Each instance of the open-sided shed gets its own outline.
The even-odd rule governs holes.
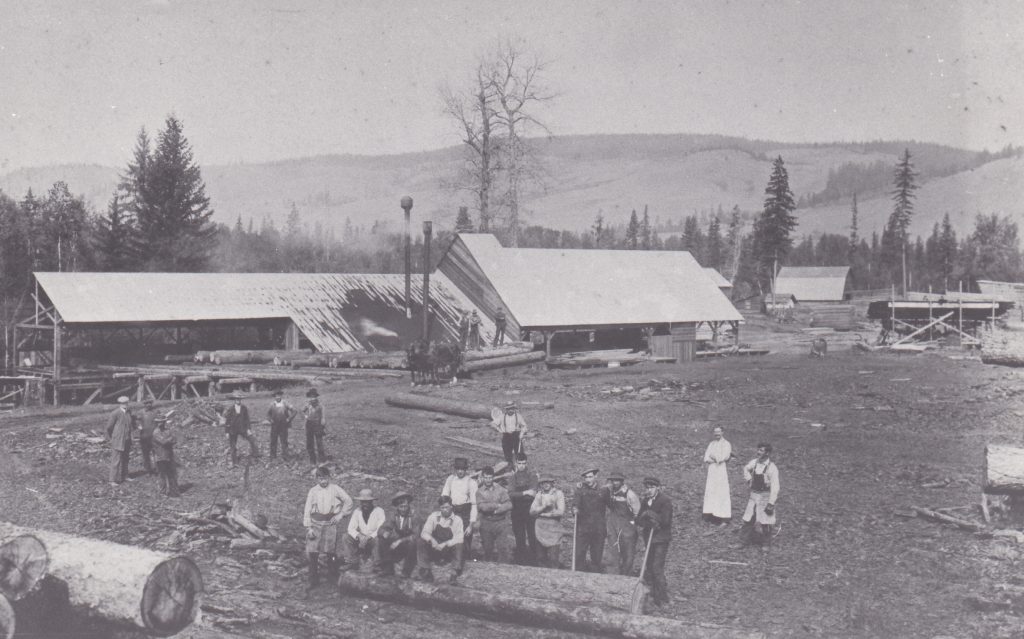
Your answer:
[[[846,293],[850,268],[846,266],[830,267],[807,267],[787,266],[780,269],[775,282],[775,290],[790,293],[795,296],[798,302],[802,304],[813,303],[835,303],[844,301],[847,297]]]

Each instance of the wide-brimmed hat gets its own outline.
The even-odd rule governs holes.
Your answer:
[[[319,396],[319,395],[318,391],[314,388],[310,388],[306,393],[306,397],[309,398],[315,398]]]
[[[126,404],[130,402],[130,399],[126,396],[123,395],[118,397],[116,401],[117,401],[118,404]]]
[[[412,495],[407,492],[403,491],[399,491],[392,497],[391,502],[394,506],[395,505],[404,500],[408,501],[412,501]]]
[[[239,400],[244,398],[245,396],[242,392],[235,390],[227,396],[231,399],[235,399]]]
[[[625,479],[624,474],[620,471],[615,470],[611,472],[608,476],[608,480],[613,480],[624,481]]]
[[[368,488],[363,488],[365,489],[361,489],[356,499],[358,501],[372,501],[375,499],[373,495],[372,490]]]
[[[503,408],[506,410],[511,408],[514,409],[518,409],[518,407],[517,403],[513,400],[508,400],[510,401],[507,401],[503,404]]]
[[[581,472],[581,476],[585,476],[591,473],[595,474],[595,475],[599,473],[600,472],[598,468],[590,468]]]

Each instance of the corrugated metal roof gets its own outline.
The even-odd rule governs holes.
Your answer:
[[[460,234],[459,238],[463,241],[512,314],[522,327],[590,326],[739,320],[743,318],[689,253],[681,251],[584,250],[503,248],[492,234]]]
[[[412,284],[413,320],[405,319],[403,274],[115,273],[35,273],[37,280],[66,323],[116,324],[150,322],[175,322],[290,318],[318,351],[338,352],[379,348],[380,336],[392,331],[407,340],[418,336],[422,295],[422,275],[414,276]],[[467,298],[440,273],[431,275],[431,296],[435,319],[450,335],[457,334],[457,320],[463,311],[475,308]],[[494,327],[486,319],[481,331],[491,335]]]
[[[796,267],[788,266],[780,269],[776,279],[776,290],[782,290],[794,294],[798,301],[843,301],[845,292],[846,280],[849,270],[849,266],[837,267]]]
[[[713,267],[703,267],[705,274],[720,288],[730,288],[734,285]]]

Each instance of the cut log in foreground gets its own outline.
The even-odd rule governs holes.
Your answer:
[[[12,639],[14,635],[16,627],[15,618],[15,613],[10,604],[5,596],[0,595],[0,639]]]
[[[70,604],[109,621],[137,627],[159,636],[173,635],[193,623],[199,614],[203,585],[202,577],[196,565],[188,558],[169,555],[136,547],[35,529],[28,529],[0,521],[0,540],[8,540],[21,535],[34,535],[44,544],[49,556],[49,574],[67,585]]]
[[[19,535],[0,545],[0,593],[10,601],[16,601],[24,597],[38,582],[46,574],[48,566],[48,553],[42,541],[34,535]]]
[[[385,403],[391,406],[402,408],[423,410],[473,418],[487,419],[491,418],[491,408],[484,405],[406,393],[399,393],[386,396]]]
[[[525,365],[542,361],[547,357],[545,351],[532,351],[528,352],[512,355],[484,359],[465,363],[461,369],[462,372],[469,373],[495,369],[508,367]]]
[[[1009,494],[1024,495],[1024,448],[991,444],[986,446],[983,470],[983,492],[990,494]]]
[[[338,584],[342,591],[350,594],[412,605],[444,609],[459,613],[503,619],[545,628],[554,627],[573,631],[636,639],[744,639],[763,638],[764,634],[721,627],[710,627],[668,618],[639,615],[595,605],[575,605],[554,600],[529,597],[518,594],[527,591],[509,583],[490,581],[485,589],[377,577],[349,572],[341,574]],[[530,593],[545,594],[549,587],[543,584]],[[480,571],[485,574],[494,564],[489,564]]]

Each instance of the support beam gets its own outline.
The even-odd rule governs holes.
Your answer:
[[[53,327],[53,377],[52,381],[53,393],[53,405],[58,407],[61,403],[61,332],[60,322],[56,322]]]

